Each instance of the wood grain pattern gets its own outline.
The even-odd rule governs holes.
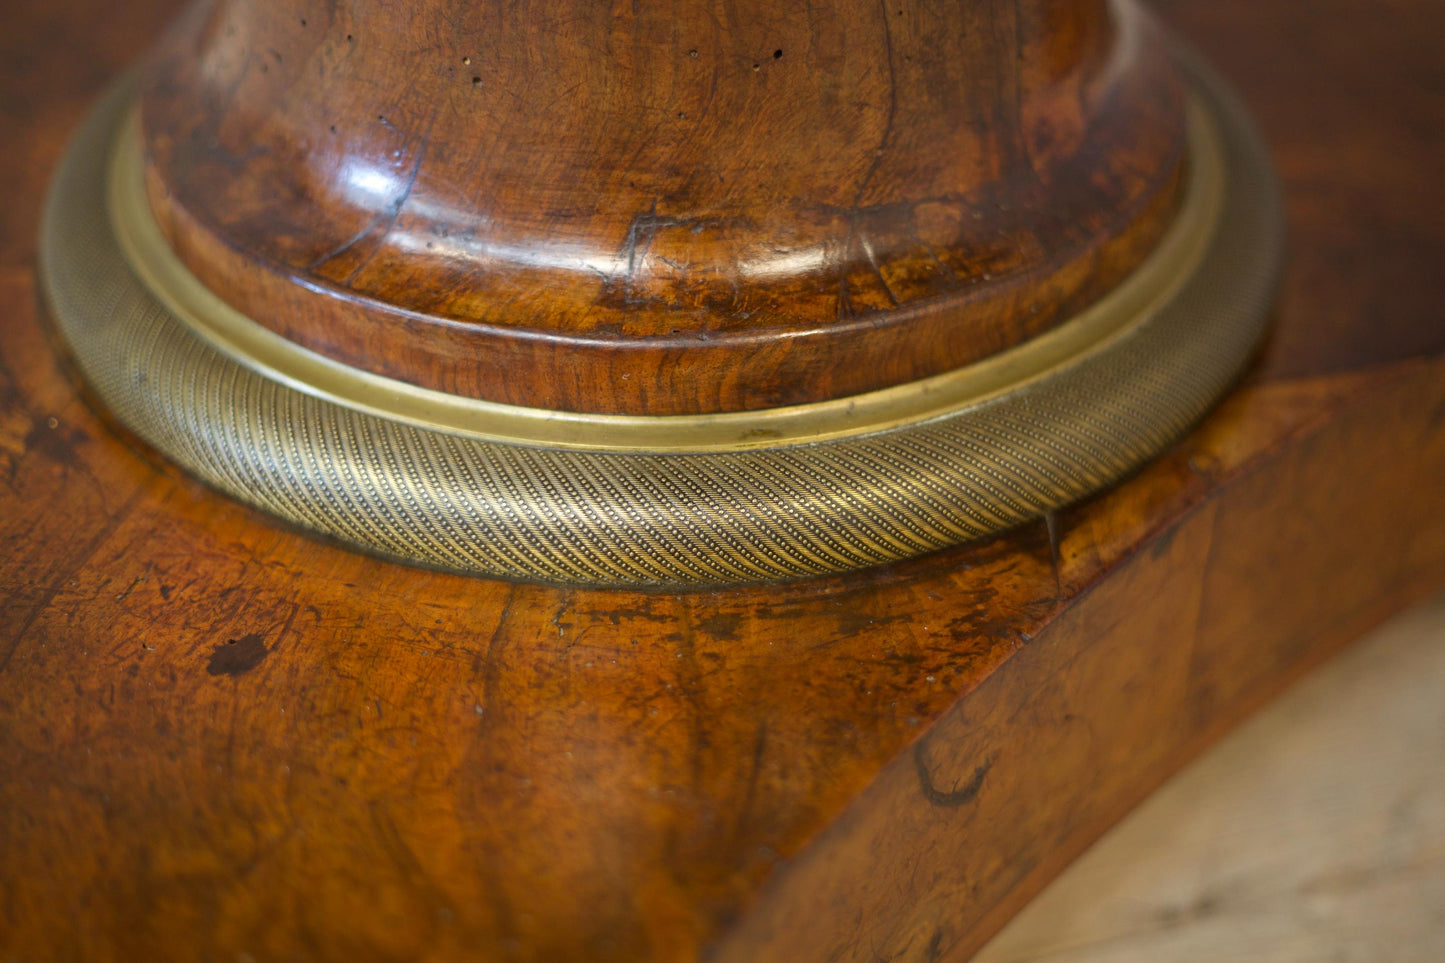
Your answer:
[[[172,11],[164,0],[114,10],[87,1],[27,2],[6,12],[0,117],[17,135],[0,164],[15,193],[0,238],[0,832],[0,950],[22,959],[698,959],[963,959],[1111,821],[1244,712],[1377,619],[1445,578],[1445,338],[1437,270],[1445,250],[1439,131],[1421,121],[1445,99],[1430,41],[1442,23],[1433,4],[1333,0],[1304,12],[1284,3],[1176,0],[1164,12],[1238,80],[1278,152],[1296,245],[1276,335],[1244,385],[1190,437],[1128,482],[1051,520],[983,543],[852,576],[737,591],[676,594],[563,590],[422,572],[354,554],[285,529],[193,483],[98,419],[56,359],[34,306],[33,255],[40,188],[87,103]]]
[[[1171,963],[1204,960],[1331,960],[1436,963],[1445,941],[1445,755],[1445,594],[1392,619],[1213,748],[1123,820],[1033,901],[975,959],[975,963]]]
[[[1002,350],[1058,324],[1109,290],[1151,250],[1173,213],[1184,143],[1182,87],[1154,24],[1130,0],[926,5],[839,0],[823,5],[740,3],[457,2],[327,4],[215,0],[182,17],[148,68],[144,104],[151,201],[179,254],[206,284],[249,316],[306,346],[359,367],[456,394],[550,409],[661,414],[753,409],[840,397],[940,373]]]

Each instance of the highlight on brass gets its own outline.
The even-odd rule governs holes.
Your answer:
[[[1012,349],[940,375],[855,396],[771,409],[686,415],[616,415],[549,411],[452,395],[358,369],[302,348],[248,318],[202,286],[171,251],[146,202],[131,89],[122,87],[95,114],[72,148],[52,195],[44,237],[45,288],[61,327],[98,395],[137,433],[212,485],[289,521],[400,559],[482,574],[592,584],[662,584],[748,582],[837,572],[902,559],[1009,527],[1110,484],[1175,438],[1225,389],[1259,337],[1278,266],[1279,208],[1265,157],[1237,108],[1203,75],[1193,77],[1186,171],[1177,213],[1157,246],[1121,284],[1077,316]]]

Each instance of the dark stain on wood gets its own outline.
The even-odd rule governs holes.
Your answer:
[[[957,808],[966,805],[977,796],[992,765],[992,759],[985,759],[983,763],[975,768],[971,776],[964,784],[946,790],[940,789],[934,784],[934,776],[927,755],[927,739],[922,739],[914,745],[913,756],[920,788],[925,796],[932,805],[947,808]]]
[[[229,639],[223,643],[214,647],[205,669],[212,676],[224,675],[234,677],[242,675],[257,667],[269,653],[262,636],[256,633],[251,633],[235,639]]]

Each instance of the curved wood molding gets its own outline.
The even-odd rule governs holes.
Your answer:
[[[934,376],[1013,347],[1067,320],[1121,282],[1156,245],[1173,215],[1185,142],[1182,87],[1155,24],[1130,0],[1024,0],[1011,4],[826,3],[712,5],[689,0],[631,6],[569,0],[510,3],[260,3],[223,0],[197,7],[176,25],[147,71],[143,99],[150,202],[179,256],[201,281],[245,315],[318,354],[417,386],[483,400],[561,411],[664,415],[752,410],[838,398]]]

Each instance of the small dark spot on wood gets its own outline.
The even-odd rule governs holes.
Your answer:
[[[474,76],[471,78],[471,82],[474,87],[480,87],[482,83],[482,79],[478,76]]]
[[[783,49],[776,49],[773,54],[774,60],[783,58]]]
[[[214,647],[207,666],[207,672],[212,675],[227,675],[235,677],[254,669],[271,651],[265,646],[261,634],[253,633],[237,639],[229,639],[224,643]]]
[[[735,641],[739,638],[739,631],[743,622],[742,616],[735,614],[715,614],[699,621],[697,625],[698,630],[704,634],[720,640]]]
[[[80,469],[81,463],[72,445],[72,440],[79,440],[83,437],[81,433],[60,431],[59,419],[49,418],[43,423],[35,423],[25,436],[22,442],[23,450],[27,453],[34,453],[66,468]]]
[[[345,38],[347,42],[353,42],[353,34],[348,33]]]
[[[760,64],[755,63],[751,66],[753,71],[760,71]]]
[[[690,58],[695,59],[699,58],[699,51],[696,49],[691,49],[688,53]]]
[[[303,28],[307,26],[307,21],[304,17],[300,19],[300,24]]]
[[[935,929],[930,939],[927,949],[927,954],[926,958],[929,963],[934,963],[941,958],[941,950],[943,935],[942,929]]]

